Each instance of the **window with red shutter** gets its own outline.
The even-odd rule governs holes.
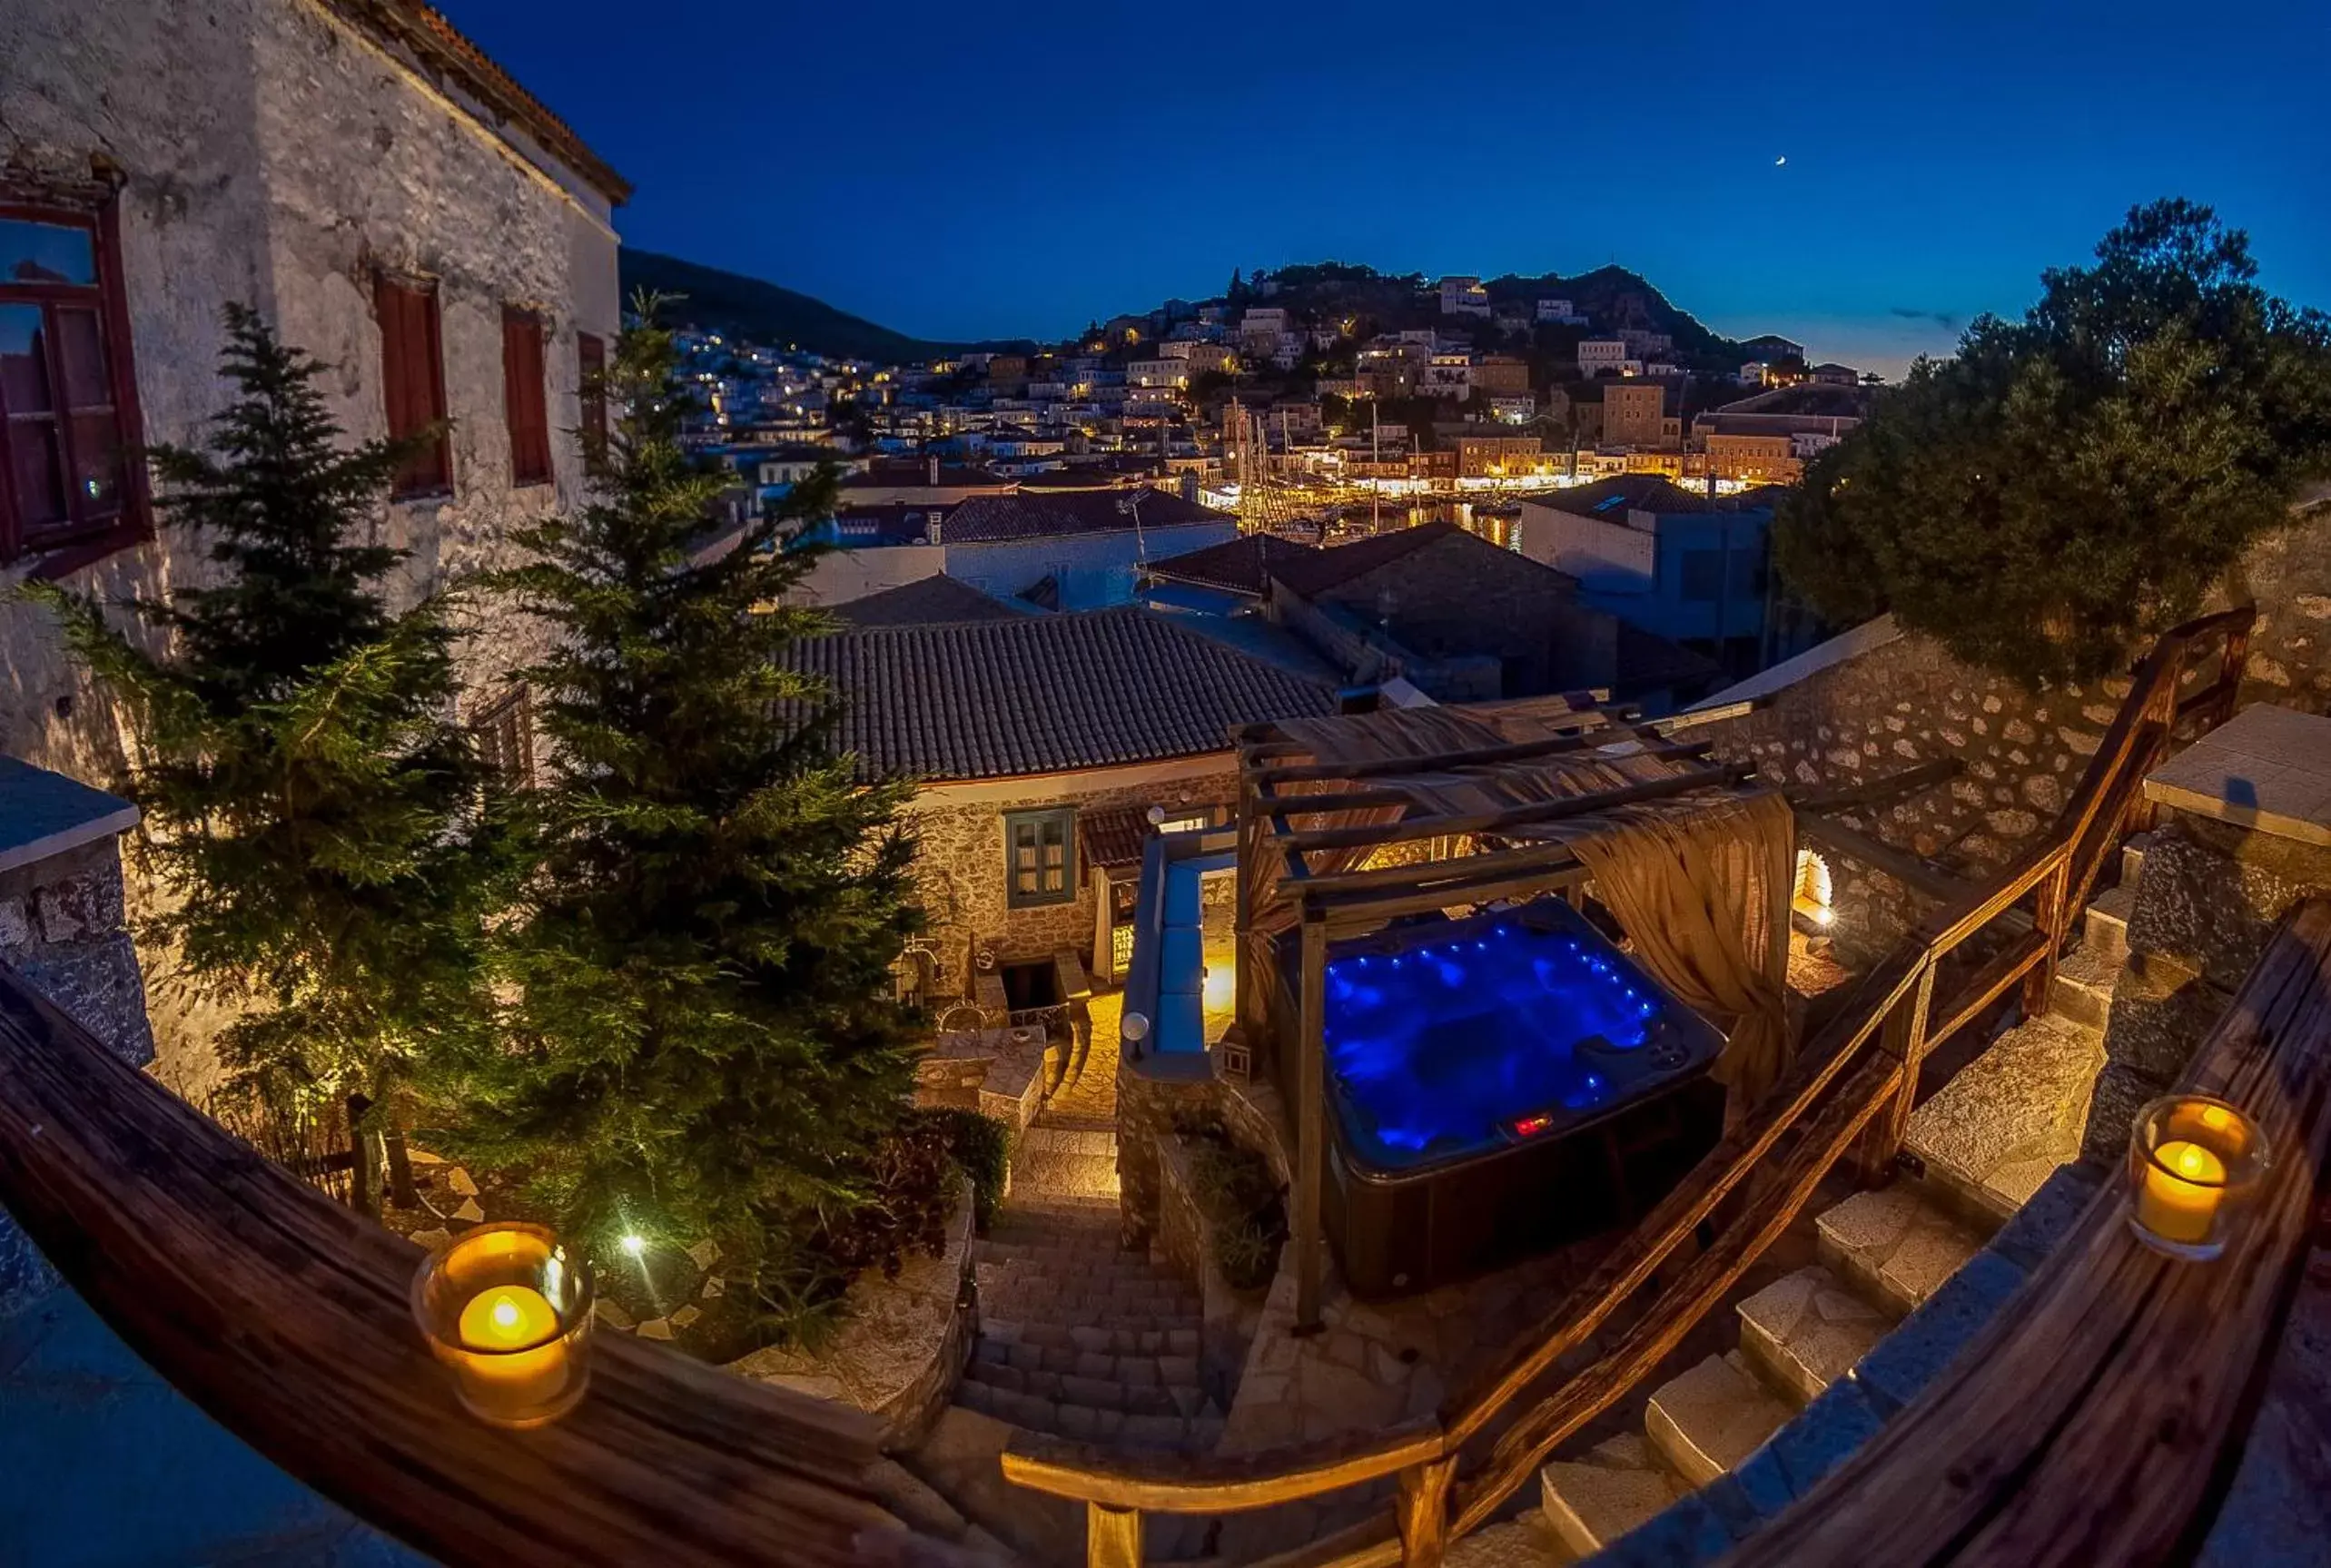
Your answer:
[[[545,387],[544,330],[539,317],[516,310],[505,310],[503,328],[506,415],[509,432],[513,483],[519,486],[548,484],[553,478]]]
[[[139,442],[127,322],[110,208],[92,211],[0,204],[0,561],[62,547],[115,547],[144,534],[146,524],[142,468],[133,459]]]
[[[605,387],[606,349],[604,340],[594,334],[578,333],[578,348],[580,380],[580,435],[587,472],[597,474],[604,470],[608,434],[607,408]]]
[[[438,301],[433,287],[381,276],[376,278],[376,310],[381,331],[384,409],[390,438],[401,440],[435,429],[434,436],[405,460],[392,487],[392,496],[400,498],[443,493],[451,490],[449,444],[444,427],[446,414]]]

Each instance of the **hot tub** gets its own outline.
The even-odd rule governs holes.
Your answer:
[[[1330,946],[1326,980],[1325,1045],[1331,1135],[1324,1218],[1351,1289],[1363,1296],[1422,1289],[1631,1221],[1664,1194],[1721,1135],[1723,1090],[1705,1077],[1724,1042],[1716,1030],[1666,994],[1569,905],[1549,897],[1516,910],[1398,927]],[[1281,988],[1278,1065],[1285,1092],[1298,1037],[1291,995]],[[1290,985],[1299,958],[1290,942],[1281,972]]]

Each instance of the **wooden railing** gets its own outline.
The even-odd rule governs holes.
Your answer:
[[[1635,1386],[1717,1305],[1750,1266],[1794,1223],[1834,1164],[1857,1151],[1865,1175],[1881,1180],[1894,1165],[1927,1056],[2014,992],[2024,1012],[2039,1012],[2085,897],[2129,825],[2146,822],[2139,786],[2182,729],[2206,730],[2230,715],[2239,690],[2254,609],[2245,606],[2194,620],[2166,635],[2134,671],[2131,687],[2077,787],[2048,832],[1992,881],[1946,903],[1864,980],[1842,1012],[1800,1051],[1779,1082],[1562,1305],[1547,1326],[1531,1329],[1423,1428],[1307,1444],[1238,1456],[1142,1456],[1029,1433],[1015,1438],[1001,1462],[1013,1483],[1086,1504],[1091,1568],[1133,1568],[1141,1562],[1143,1512],[1218,1514],[1310,1498],[1391,1475],[1398,1487],[1391,1512],[1275,1562],[1346,1568],[1437,1568],[1448,1543],[1488,1521],[1559,1445]],[[1758,1190],[1596,1356],[1526,1406],[1522,1403],[1565,1358],[1581,1351],[1752,1178]],[[2030,925],[1994,934],[1986,952],[1968,947],[2030,900]],[[2218,653],[2211,679],[2199,679],[2214,644]]]
[[[844,1406],[752,1382],[656,1345],[608,1332],[592,1336],[589,1393],[565,1418],[533,1432],[490,1428],[465,1415],[411,1317],[408,1289],[423,1250],[307,1186],[123,1061],[0,964],[0,1200],[74,1290],[142,1358],[222,1425],[303,1483],[439,1563],[509,1568],[918,1563],[963,1562],[948,1546],[904,1531],[874,1497],[876,1423]]]

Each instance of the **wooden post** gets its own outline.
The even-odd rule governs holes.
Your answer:
[[[1926,1045],[1936,966],[1931,958],[1924,962],[1911,991],[1886,1018],[1878,1039],[1880,1050],[1901,1062],[1901,1077],[1896,1094],[1873,1119],[1863,1139],[1859,1174],[1865,1188],[1883,1185],[1890,1179],[1915,1105],[1921,1066]]]
[[[1262,1035],[1262,1023],[1268,1002],[1252,997],[1257,980],[1249,952],[1250,906],[1257,891],[1249,885],[1251,873],[1250,844],[1255,829],[1254,810],[1255,788],[1241,773],[1239,785],[1236,824],[1233,981],[1235,1021],[1250,1050]]]
[[[1098,1503],[1087,1503],[1088,1540],[1087,1568],[1142,1568],[1142,1516],[1138,1509],[1113,1507]]]
[[[2240,687],[2247,671],[2247,654],[2254,622],[2246,622],[2227,630],[2218,678],[2225,688],[2222,699],[2212,717],[2210,728],[2229,721],[2238,707]]]
[[[2024,981],[2020,1009],[2027,1019],[2045,1012],[2057,962],[2069,933],[2073,912],[2069,908],[2071,853],[2069,848],[2050,873],[2038,884],[2035,924],[2047,942],[2043,956]]]
[[[1322,1197],[1326,1159],[1324,1115],[1324,976],[1327,944],[1324,921],[1307,911],[1301,926],[1299,1043],[1297,1067],[1298,1115],[1293,1238],[1296,1250],[1297,1294],[1295,1333],[1309,1333],[1320,1327],[1323,1257]]]
[[[382,1141],[387,1179],[387,1189],[390,1201],[398,1207],[409,1209],[420,1207],[411,1169],[408,1147],[402,1127],[392,1125],[383,1130]]]
[[[1441,1568],[1447,1542],[1449,1522],[1447,1500],[1455,1470],[1454,1455],[1402,1470],[1398,1475],[1397,1516],[1402,1545],[1404,1568]]]
[[[359,1212],[378,1218],[379,1203],[373,1180],[370,1140],[363,1123],[370,1107],[370,1099],[361,1094],[349,1096],[345,1103],[349,1140],[351,1153],[350,1207]]]
[[[1799,843],[1793,810],[1790,814],[1788,836],[1784,847],[1777,886],[1768,890],[1773,926],[1767,976],[1785,1002],[1787,993],[1788,971],[1793,921],[1793,898],[1797,877],[1796,861]],[[1785,1042],[1789,1053],[1793,1058],[1796,1041],[1791,1040]]]

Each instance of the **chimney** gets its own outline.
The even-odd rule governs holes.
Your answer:
[[[926,543],[933,546],[940,545],[943,541],[942,537],[943,512],[934,507],[927,515],[926,530]]]
[[[941,463],[939,456],[934,453],[928,456],[927,466],[927,482],[930,487],[936,488],[939,482]]]

